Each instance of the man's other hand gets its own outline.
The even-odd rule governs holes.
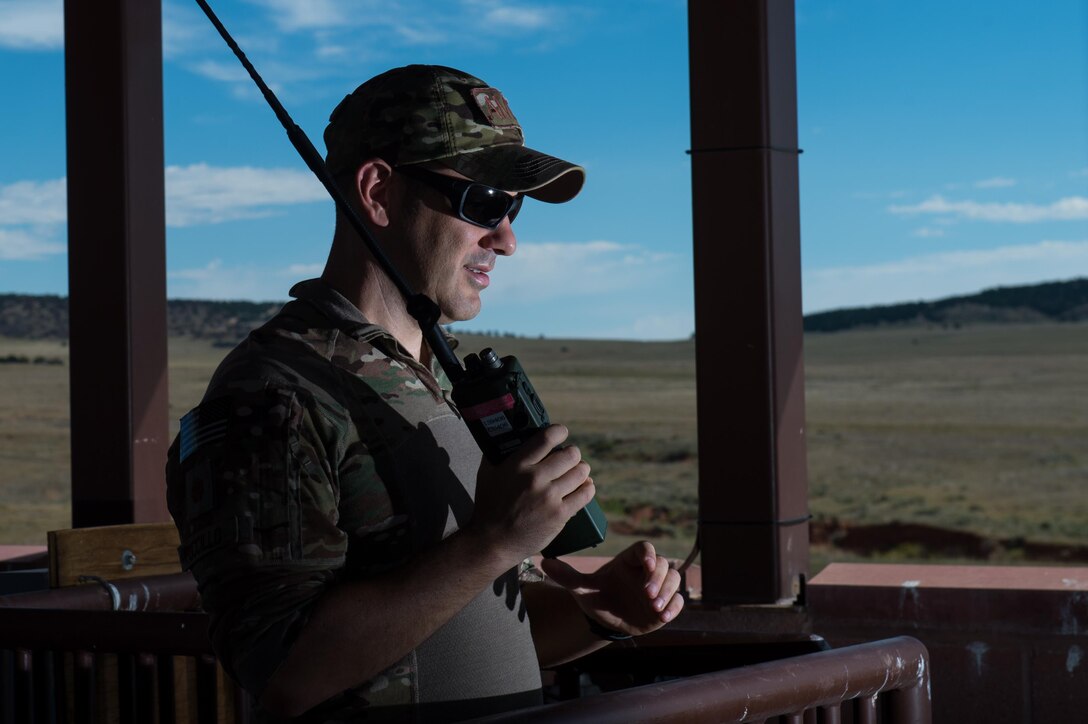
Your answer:
[[[544,559],[541,565],[545,573],[557,584],[567,589],[585,614],[604,626],[625,634],[640,635],[656,630],[677,616],[683,607],[679,572],[645,540],[632,545],[592,573],[581,573],[560,559]]]

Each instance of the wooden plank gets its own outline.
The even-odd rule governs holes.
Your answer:
[[[172,522],[69,529],[49,532],[47,536],[51,588],[78,585],[80,576],[96,576],[110,580],[181,572],[177,551],[179,541],[177,530]]]

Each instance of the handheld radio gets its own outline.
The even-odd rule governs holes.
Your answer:
[[[382,250],[361,219],[343,195],[326,167],[323,159],[302,130],[290,117],[205,0],[196,1],[254,81],[284,128],[291,143],[331,196],[338,209],[347,219],[405,299],[408,311],[417,321],[432,352],[453,385],[452,396],[477,444],[490,462],[498,463],[549,423],[547,412],[517,359],[513,356],[499,357],[491,348],[466,356],[466,366],[462,367],[439,329],[440,311],[437,304],[423,294],[413,292]],[[605,517],[595,498],[569,520],[561,532],[542,552],[547,558],[565,555],[604,542],[607,526]]]
[[[490,348],[486,348],[478,354],[468,354],[465,359],[466,372],[454,385],[452,394],[471,433],[489,461],[497,464],[538,431],[550,424],[548,414],[518,360],[513,355],[501,358]],[[599,504],[594,499],[572,517],[553,541],[541,551],[545,557],[556,557],[597,545],[605,539],[607,522]]]

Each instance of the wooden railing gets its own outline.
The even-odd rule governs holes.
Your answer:
[[[894,638],[623,690],[483,719],[479,722],[558,722],[577,724],[674,724],[699,724],[780,722],[784,724],[854,724],[931,724],[928,653],[922,643],[910,637]]]
[[[0,724],[32,722],[77,722],[247,724],[250,716],[245,695],[223,678],[208,642],[206,613],[169,609],[192,601],[196,586],[185,575],[177,574],[0,598]],[[493,717],[481,721],[567,722],[599,724],[737,722],[900,724],[930,724],[928,652],[918,640],[900,637],[622,690]]]
[[[189,609],[199,600],[191,576],[174,574],[0,597],[0,720],[1,724],[112,722],[139,724],[245,724],[249,719],[245,695],[225,679],[209,645],[207,614]]]

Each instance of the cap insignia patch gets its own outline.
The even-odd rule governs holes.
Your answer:
[[[497,129],[509,128],[521,129],[507,102],[500,91],[493,88],[477,88],[471,90],[472,96],[476,101],[490,124]]]

